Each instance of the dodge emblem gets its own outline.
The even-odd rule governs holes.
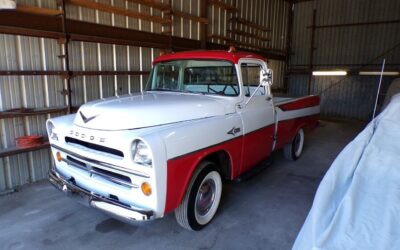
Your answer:
[[[90,117],[86,117],[80,110],[79,113],[84,123],[86,123],[97,117],[99,115],[97,115]]]
[[[232,129],[227,132],[227,134],[229,134],[234,136],[242,130],[239,128],[233,127]]]

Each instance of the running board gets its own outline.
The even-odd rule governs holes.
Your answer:
[[[268,167],[272,165],[273,161],[273,155],[271,154],[267,159],[263,161],[255,167],[247,171],[236,178],[233,180],[236,182],[243,182],[249,180],[262,172]]]

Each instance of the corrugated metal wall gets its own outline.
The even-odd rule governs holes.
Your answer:
[[[237,13],[226,11],[217,6],[211,5],[209,7],[209,21],[211,24],[208,28],[210,34],[220,35],[228,38],[231,34],[227,31],[233,29],[233,22],[230,21],[231,18],[241,18],[270,29],[272,30],[262,35],[264,35],[270,39],[270,41],[261,42],[254,37],[250,36],[234,35],[233,39],[242,42],[249,43],[256,46],[261,46],[267,48],[273,48],[279,50],[285,50],[287,31],[288,14],[290,10],[290,6],[286,1],[278,0],[225,0],[224,2],[236,7],[238,9]],[[241,31],[248,32],[254,32],[254,28],[241,24],[236,25]],[[213,39],[212,41],[216,43],[225,43],[220,39]]]
[[[155,48],[148,48],[73,41],[69,43],[70,71],[150,71],[152,59],[159,55],[159,50]],[[67,98],[62,94],[62,90],[66,89],[65,81],[58,76],[0,76],[0,111],[16,108],[30,108],[63,107],[67,105]],[[63,60],[57,57],[63,54],[63,45],[58,44],[57,40],[0,34],[0,70],[64,70]],[[141,91],[146,83],[147,76],[79,76],[71,79],[72,106],[79,106],[84,103],[99,98]],[[285,1],[277,0],[248,0],[225,0],[224,2],[235,5],[239,8],[239,17],[270,27],[272,31],[270,35],[271,41],[263,44],[266,48],[270,47],[281,50],[285,47],[288,5]],[[0,191],[11,189],[23,184],[46,178],[48,170],[52,163],[48,150],[44,149],[0,159]],[[160,33],[164,30],[159,24],[75,6],[67,6],[67,18],[107,25]],[[46,135],[45,122],[51,115],[39,115],[26,117],[0,120],[1,140],[0,149],[11,147],[15,146],[15,138],[31,134],[37,134]],[[181,18],[174,18],[172,31],[175,36],[200,40],[200,23],[193,21],[188,21]],[[230,17],[225,10],[217,7],[209,7],[209,33],[213,32],[226,34],[228,20]],[[151,14],[160,14],[158,10],[123,0],[99,0],[95,2],[107,4]],[[172,8],[200,16],[200,0],[171,0]],[[275,88],[282,88],[283,82],[284,62],[270,61],[270,65],[275,71]],[[18,3],[50,8],[56,8],[56,0],[19,0]],[[246,42],[252,42],[251,38]]]
[[[0,76],[0,96],[1,100],[0,105],[1,110],[5,110],[24,107],[33,107],[37,108],[65,106],[66,102],[65,97],[59,93],[64,87],[64,81],[58,77],[50,76]],[[3,54],[0,58],[0,66],[1,70],[58,70],[62,68],[61,62],[56,56],[61,54],[61,49],[55,40],[30,37],[16,36],[6,35],[0,34],[0,50]],[[46,176],[51,163],[47,149],[4,158],[0,162],[0,190],[10,189],[18,185],[37,180],[42,179]],[[15,146],[15,138],[25,135],[32,134],[46,134],[44,123],[51,116],[45,115],[39,115],[37,116],[31,116],[0,120],[1,132],[1,148],[5,148]]]
[[[238,9],[237,13],[227,11],[217,6],[210,5],[208,10],[209,18],[208,33],[225,37],[231,37],[232,39],[243,43],[266,48],[272,48],[276,50],[284,51],[286,46],[288,18],[290,7],[287,1],[277,0],[223,0],[223,2],[236,7]],[[252,36],[234,35],[230,34],[227,30],[233,30],[236,28],[248,33],[255,33],[254,28],[242,24],[238,24],[233,28],[234,22],[229,21],[232,18],[240,18],[272,30],[261,34],[271,40],[267,41],[261,41]],[[285,65],[285,61],[269,60],[269,65],[274,71],[274,80],[273,89],[283,89],[283,80]],[[223,39],[214,38],[210,40],[215,43],[224,44],[226,43]],[[242,47],[255,50],[253,47],[242,46]]]
[[[400,44],[400,23],[379,24],[358,26],[348,26],[324,28],[317,28],[315,32],[315,49],[313,58],[314,70],[323,69],[331,69],[358,70],[363,64],[371,64],[364,70],[379,68],[383,58],[386,58],[387,68],[398,68],[400,64],[400,45],[391,51],[390,49]],[[316,26],[349,23],[376,22],[394,20],[398,20],[400,11],[400,0],[351,0],[321,0],[300,3],[295,5],[293,35],[291,48],[293,53],[290,59],[289,67],[294,70],[307,69],[310,58],[311,36],[311,29],[313,14],[313,9],[316,9]],[[378,77],[349,76],[344,80],[340,77],[321,76],[312,78],[311,94],[322,94],[322,115],[364,120],[368,119],[373,109],[378,82]],[[307,93],[308,76],[302,75],[290,75],[288,85],[290,95],[299,96]],[[394,77],[384,77],[383,94]],[[378,57],[385,52],[389,52],[382,56]]]
[[[379,78],[378,76],[353,76],[349,77],[329,76],[322,77],[315,77],[315,78],[311,86],[311,94],[319,94],[321,97],[321,112],[324,117],[333,118],[337,118],[354,119],[366,121],[371,119],[375,102],[376,93],[378,88]],[[291,96],[302,96],[307,95],[309,77],[305,75],[289,76],[289,87],[288,91]],[[384,77],[382,84],[382,93],[385,93],[389,85],[394,78],[392,77]]]

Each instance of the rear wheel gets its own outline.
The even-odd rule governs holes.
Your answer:
[[[199,230],[211,222],[218,208],[222,192],[222,183],[221,176],[217,170],[216,165],[211,162],[202,162],[195,171],[189,184],[184,197],[179,207],[175,211],[175,216],[178,223],[183,227],[190,230]]]
[[[295,161],[296,160],[301,156],[303,150],[304,142],[304,132],[302,128],[300,128],[297,133],[295,137],[293,139],[290,144],[285,145],[283,150],[285,158],[286,158],[289,160]]]

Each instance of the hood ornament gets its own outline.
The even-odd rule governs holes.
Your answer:
[[[86,117],[80,110],[79,113],[84,123],[86,123],[92,120],[98,116],[99,115],[97,115],[90,117]]]

